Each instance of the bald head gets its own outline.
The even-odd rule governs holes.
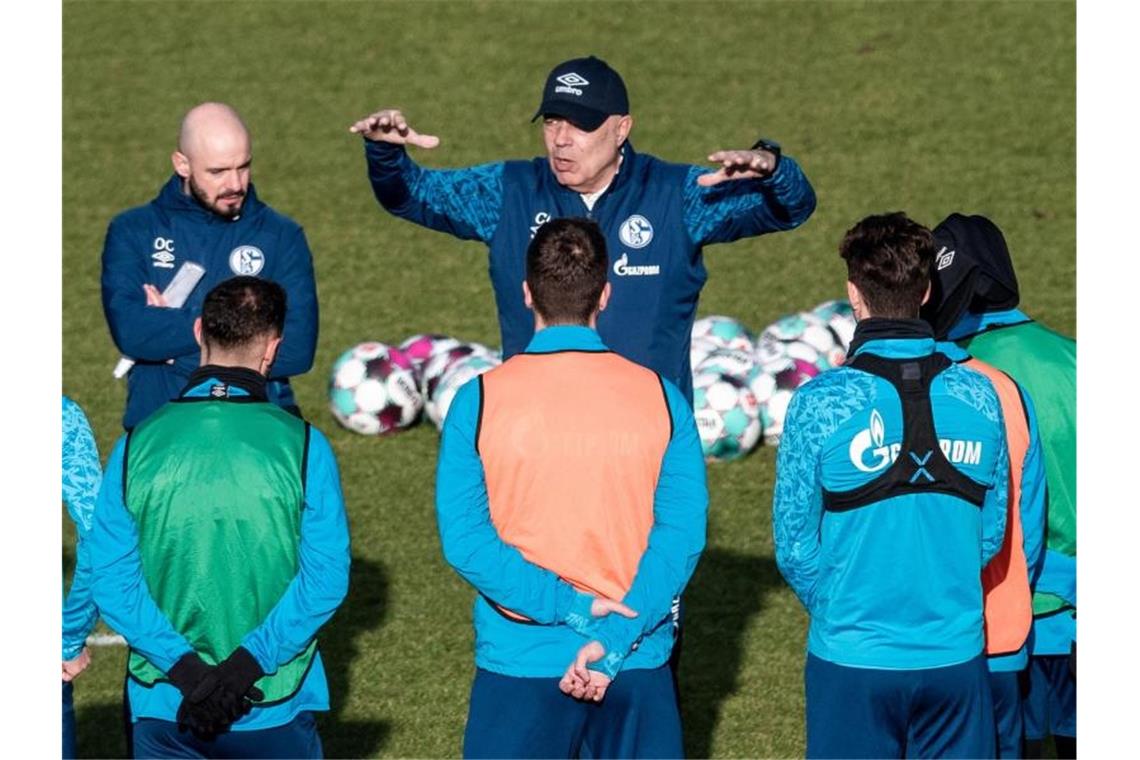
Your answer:
[[[178,141],[178,150],[188,156],[193,156],[207,144],[238,141],[244,141],[248,147],[250,140],[248,129],[235,109],[226,104],[218,102],[206,102],[196,106],[186,113],[181,123]]]
[[[225,103],[207,102],[193,107],[182,120],[177,149],[172,156],[175,171],[183,180],[183,190],[212,212],[229,219],[235,219],[239,216],[248,189],[251,159],[251,140],[248,130],[235,109]]]

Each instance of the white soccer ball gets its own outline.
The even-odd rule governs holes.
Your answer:
[[[747,383],[751,377],[758,369],[759,363],[755,353],[748,350],[720,348],[711,352],[703,358],[699,364],[694,367],[694,374],[705,372],[712,372],[730,375]]]
[[[461,342],[454,338],[440,334],[417,334],[409,337],[399,345],[399,350],[403,352],[411,362],[417,378],[418,384],[422,376],[424,365],[435,355],[459,346]]]
[[[434,354],[423,364],[420,376],[420,391],[425,400],[430,400],[439,381],[452,365],[469,356],[478,355],[497,359],[499,354],[486,346],[478,343],[462,343],[449,347]]]
[[[352,431],[366,435],[382,435],[396,432],[413,424],[423,407],[423,399],[417,388],[411,362],[405,354],[397,349],[380,342],[364,342],[344,352],[333,364],[328,391],[331,411],[339,423]]]
[[[426,402],[426,414],[441,431],[454,396],[464,384],[499,365],[501,361],[492,354],[472,353],[454,362],[440,378]]]
[[[697,319],[694,323],[691,336],[693,340],[706,340],[721,348],[739,349],[749,351],[753,350],[756,336],[741,322],[731,317],[720,315],[713,315]]]
[[[759,405],[745,380],[713,371],[702,371],[694,376],[694,414],[705,458],[714,461],[729,461],[742,457],[754,448],[761,436],[761,425],[759,415]]]
[[[827,323],[836,335],[845,352],[848,348],[857,323],[852,306],[846,299],[835,300],[826,301],[818,305],[812,310],[815,315]]]
[[[839,337],[824,320],[812,312],[800,312],[786,316],[764,329],[757,342],[757,353],[763,363],[774,361],[784,356],[815,363],[820,370],[841,365],[845,357],[845,350],[842,346]]]

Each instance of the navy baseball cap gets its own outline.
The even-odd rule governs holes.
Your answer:
[[[544,86],[542,101],[531,122],[543,116],[557,116],[565,118],[583,130],[593,132],[611,115],[624,115],[630,113],[627,92],[621,76],[605,62],[595,56],[569,60],[558,65],[550,73]]]

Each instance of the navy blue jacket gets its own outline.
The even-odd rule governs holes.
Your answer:
[[[699,295],[707,276],[702,257],[702,246],[796,227],[808,218],[816,206],[814,191],[794,159],[783,155],[775,174],[763,180],[736,180],[705,188],[695,180],[709,168],[671,163],[634,151],[628,142],[623,145],[621,167],[611,184],[589,210],[580,194],[559,184],[546,157],[493,163],[452,170],[427,170],[414,163],[401,145],[364,141],[373,191],[383,207],[398,217],[462,238],[482,241],[490,247],[489,268],[497,304],[504,359],[524,350],[533,334],[533,315],[525,306],[521,292],[528,243],[540,225],[555,217],[588,217],[599,223],[608,245],[612,294],[607,309],[599,316],[597,329],[605,343],[618,353],[649,368],[676,384],[691,403],[690,337]]]
[[[125,211],[110,221],[102,257],[102,303],[111,335],[120,352],[137,361],[128,376],[127,404],[122,425],[129,430],[170,399],[177,398],[199,363],[200,351],[193,334],[193,324],[210,289],[219,283],[238,274],[255,275],[278,282],[287,293],[287,312],[283,339],[271,371],[268,398],[284,407],[296,404],[287,377],[306,373],[313,364],[318,332],[318,306],[310,251],[302,227],[259,200],[251,182],[240,217],[230,221],[210,211],[182,191],[181,178],[174,174],[151,203]],[[147,307],[143,284],[154,284],[161,293],[185,261],[199,263],[207,271],[182,308]]]

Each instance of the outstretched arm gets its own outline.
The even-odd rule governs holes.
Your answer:
[[[793,229],[806,221],[814,210],[816,202],[814,191],[797,162],[787,155],[777,156],[771,151],[758,148],[753,150],[730,150],[713,152],[708,160],[721,165],[714,173],[698,166],[691,167],[685,181],[683,200],[684,220],[691,239],[699,245],[726,242],[770,232]]]
[[[425,169],[416,164],[406,153],[407,144],[431,150],[439,144],[439,137],[420,134],[410,127],[400,111],[386,108],[362,119],[350,126],[350,132],[363,135],[370,179],[376,199],[390,213],[417,224],[464,239],[489,242],[498,225],[502,206],[503,163],[493,163],[459,169],[439,170]]]

